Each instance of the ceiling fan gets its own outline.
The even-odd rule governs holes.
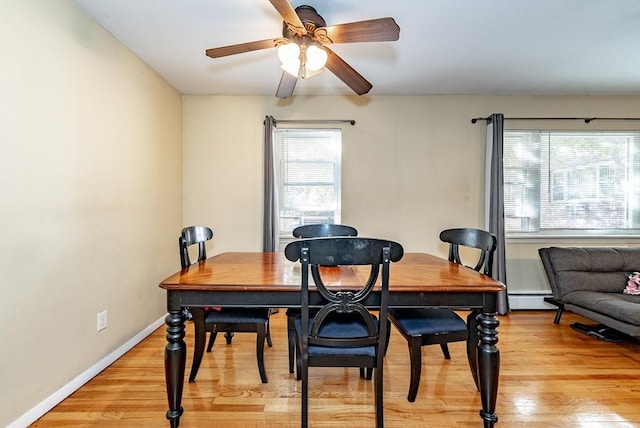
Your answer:
[[[298,78],[309,78],[321,72],[323,67],[327,68],[355,92],[359,95],[367,94],[373,86],[368,81],[327,46],[334,43],[398,41],[400,29],[393,18],[389,17],[329,26],[313,7],[304,5],[293,8],[288,0],[268,0],[284,19],[282,37],[275,38],[209,49],[206,50],[206,55],[215,58],[270,48],[278,47],[278,54],[282,62],[283,73],[276,94],[280,99],[292,96]]]

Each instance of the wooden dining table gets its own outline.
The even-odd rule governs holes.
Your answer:
[[[195,309],[195,313],[202,314],[197,308],[221,306],[230,307],[256,307],[287,308],[300,306],[301,265],[287,260],[283,253],[241,252],[229,252],[216,255],[171,275],[158,285],[167,292],[167,344],[165,348],[165,373],[169,409],[166,414],[172,428],[178,427],[183,413],[182,400],[186,361],[185,326],[184,308]],[[481,395],[482,408],[479,413],[485,427],[493,427],[498,419],[495,412],[500,364],[497,335],[499,322],[496,316],[498,293],[506,288],[503,284],[474,270],[425,253],[405,253],[401,260],[390,267],[390,284],[389,307],[401,308],[434,307],[472,310],[468,324],[469,338],[467,342],[470,369]],[[323,280],[334,287],[355,289],[366,281],[370,270],[356,267],[338,267],[323,273]],[[194,316],[196,343],[194,363],[199,365],[204,349],[205,335],[204,316]],[[373,310],[379,307],[380,293],[374,291],[364,303]],[[321,296],[310,297],[310,304],[321,304]]]

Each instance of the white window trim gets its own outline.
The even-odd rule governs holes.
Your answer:
[[[505,238],[507,243],[512,242],[543,243],[556,240],[561,241],[574,240],[578,242],[582,242],[592,240],[600,241],[605,240],[626,241],[634,243],[640,242],[640,228],[635,228],[631,229],[544,229],[536,231],[526,232],[519,232],[507,231]],[[583,133],[587,132],[602,133],[636,133],[639,131],[631,130],[619,130],[615,131],[599,130],[588,131],[582,130],[578,131],[564,130],[541,130],[511,129],[504,132],[548,132],[553,133],[572,132]],[[604,162],[596,165],[598,177],[598,181],[596,184],[596,191],[599,195],[601,188],[600,167],[608,162]],[[568,179],[565,171],[564,180],[564,201],[570,202],[568,195]],[[549,186],[552,186],[552,177],[549,177]],[[550,197],[553,197],[553,188],[550,189]]]

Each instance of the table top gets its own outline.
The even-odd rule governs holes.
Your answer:
[[[227,252],[216,255],[168,277],[160,283],[159,287],[166,290],[187,291],[249,291],[290,292],[299,289],[301,281],[301,263],[288,261],[282,253],[243,252]],[[464,267],[435,256],[424,253],[405,253],[403,259],[390,265],[390,292],[453,293],[500,292],[506,288],[503,284],[470,268]],[[322,280],[332,286],[349,288],[363,284],[369,276],[369,267],[349,267],[342,266],[321,268]]]

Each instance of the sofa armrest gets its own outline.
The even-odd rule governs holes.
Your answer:
[[[553,296],[556,301],[562,301],[560,293],[559,288],[556,282],[555,273],[551,260],[549,253],[549,248],[539,248],[538,251],[541,260],[547,277],[548,282],[550,286]]]

